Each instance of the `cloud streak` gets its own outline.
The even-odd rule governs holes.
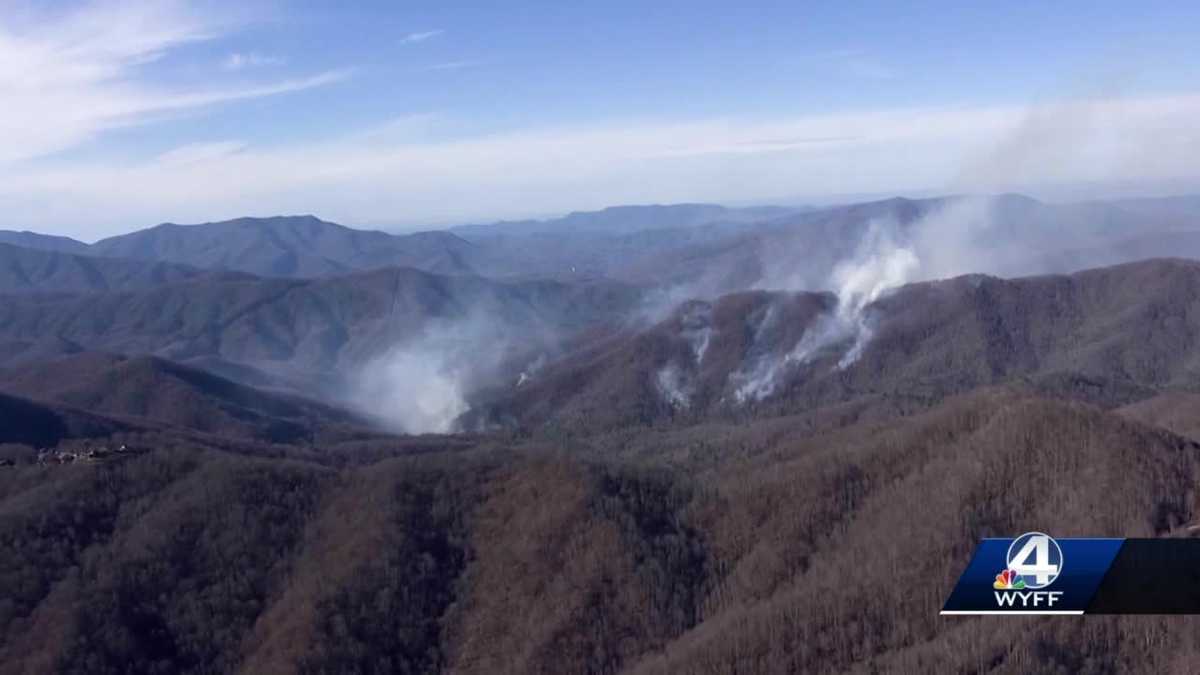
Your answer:
[[[240,51],[229,55],[222,63],[222,67],[227,70],[236,71],[251,68],[278,65],[282,65],[285,61],[283,58],[274,56],[265,55],[254,52],[241,53]]]
[[[400,44],[414,44],[424,42],[430,39],[443,35],[445,30],[436,29],[427,31],[410,33],[404,36],[399,40]]]
[[[222,159],[242,150],[248,145],[243,141],[216,141],[215,142],[195,143],[178,147],[158,156],[156,162],[163,167],[170,167]]]
[[[347,77],[348,71],[335,71],[280,81],[236,86],[200,85],[181,90],[144,83],[141,68],[188,44],[212,39],[236,27],[234,18],[200,14],[184,3],[165,0],[158,2],[101,2],[86,4],[65,14],[48,14],[18,28],[18,21],[0,11],[0,148],[0,165],[43,156],[69,149],[108,130],[137,125],[189,109],[292,92],[328,84]],[[239,61],[244,65],[251,63],[249,55]]]
[[[476,67],[484,64],[479,60],[455,60],[457,61],[442,62],[418,68],[417,70],[423,72],[453,71]]]

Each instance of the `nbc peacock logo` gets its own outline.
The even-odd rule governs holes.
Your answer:
[[[1028,532],[1010,542],[1005,558],[1005,567],[995,578],[993,584],[995,601],[1000,610],[1010,609],[1014,611],[1041,611],[1044,606],[1048,612],[1062,599],[1063,591],[1042,591],[1061,575],[1064,558],[1059,544],[1048,535],[1038,532]]]
[[[1008,568],[996,575],[993,588],[999,590],[1021,590],[1026,587],[1025,582],[1016,572]]]

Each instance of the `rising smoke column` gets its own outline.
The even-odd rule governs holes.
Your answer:
[[[912,281],[920,270],[920,260],[911,243],[901,243],[902,234],[896,223],[875,221],[868,227],[853,256],[836,264],[830,276],[829,285],[836,294],[837,302],[833,311],[818,318],[791,350],[782,356],[763,355],[749,368],[734,373],[735,397],[740,403],[752,400],[760,400],[774,393],[779,381],[791,366],[806,364],[828,349],[841,344],[848,344],[837,365],[837,369],[844,369],[857,361],[873,335],[873,328],[868,307],[888,291]],[[756,331],[756,339],[773,316],[770,312]]]
[[[702,364],[713,334],[712,323],[712,305],[707,302],[693,302],[686,308],[681,317],[681,329],[680,334],[689,344],[696,367]]]
[[[397,347],[367,363],[358,375],[356,390],[352,398],[357,408],[390,430],[402,433],[447,433],[456,431],[456,420],[469,409],[464,390],[465,373],[455,364],[446,351],[426,339],[420,339]]]
[[[515,386],[519,388],[523,386],[533,378],[547,363],[547,358],[545,353],[540,354],[520,372],[516,381]]]
[[[676,408],[689,408],[691,401],[691,390],[685,376],[677,365],[670,363],[657,371],[655,381],[660,396],[672,406]]]
[[[1014,195],[1003,197],[963,196],[948,199],[904,228],[894,223],[872,223],[853,256],[835,264],[824,288],[834,290],[839,300],[834,312],[818,321],[785,357],[774,360],[758,360],[732,376],[738,401],[757,400],[771,394],[787,365],[808,362],[829,346],[851,339],[836,367],[847,368],[859,359],[874,335],[869,306],[890,289],[912,282],[976,273],[1008,276],[1049,272],[1039,254],[1077,243],[1081,234],[1097,234],[1094,228],[1069,228],[1057,222],[1035,231],[1019,216],[997,212],[1005,198],[1012,206]],[[1147,140],[1165,126],[1163,111],[1155,106],[1137,105],[1103,92],[1097,96],[1070,99],[1054,105],[1032,106],[1022,118],[1013,119],[1007,135],[966,163],[947,191],[977,195],[1018,190],[1037,184],[1062,185],[1066,176],[1078,181],[1084,175],[1094,184],[1108,181],[1121,168],[1133,165],[1161,166],[1164,144]],[[806,273],[782,276],[791,290],[812,290],[812,280]],[[1110,264],[1109,260],[1093,254],[1095,264]],[[1177,148],[1191,147],[1184,141]]]
[[[911,246],[902,245],[897,242],[896,228],[873,221],[852,259],[840,262],[833,271],[832,280],[838,300],[834,318],[834,328],[829,337],[829,341],[836,341],[846,336],[853,336],[853,344],[839,361],[838,368],[844,368],[856,362],[873,334],[873,328],[866,313],[867,307],[888,291],[911,281],[920,269],[920,260]]]
[[[470,409],[470,396],[482,386],[497,383],[509,364],[507,360],[516,344],[525,349],[541,345],[538,327],[522,326],[520,331],[493,318],[493,313],[481,308],[457,317],[432,320],[417,333],[400,341],[356,370],[348,397],[350,405],[389,430],[402,433],[450,433],[460,431],[460,420]],[[526,380],[545,362],[544,355],[529,364],[522,374]]]
[[[679,320],[679,335],[689,346],[690,358],[682,364],[672,360],[661,367],[655,374],[655,384],[661,398],[675,408],[689,408],[695,390],[694,373],[702,365],[713,336],[712,317],[712,304],[702,301],[692,301],[687,303],[680,309]]]

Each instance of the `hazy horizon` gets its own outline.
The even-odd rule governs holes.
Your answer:
[[[506,218],[459,220],[410,224],[398,223],[367,223],[339,221],[316,212],[246,213],[219,220],[188,221],[168,220],[150,223],[135,223],[102,236],[82,237],[49,230],[0,223],[0,231],[20,232],[65,237],[87,244],[164,225],[196,226],[242,219],[296,218],[313,217],[323,221],[358,230],[375,230],[397,235],[524,222],[546,222],[562,219],[574,214],[603,212],[610,209],[691,206],[717,206],[736,210],[773,207],[803,209],[823,209],[895,199],[921,200],[963,197],[992,197],[1008,194],[1025,196],[1047,204],[1067,205],[1094,202],[1112,202],[1130,199],[1164,199],[1200,196],[1200,189],[1184,186],[1154,190],[1115,186],[1099,189],[1093,186],[1082,186],[1075,188],[1063,188],[1058,191],[1017,190],[991,193],[972,193],[929,190],[900,193],[883,192],[820,197],[753,201],[730,201],[726,202],[698,201],[653,203],[611,204],[591,209],[576,209],[543,213],[530,213]]]
[[[1,226],[92,240],[156,223],[218,221],[250,214],[313,213],[336,222],[395,231],[538,217],[623,204],[700,202],[728,204],[821,202],[843,195],[914,195],[961,192],[1053,192],[1067,186],[1133,185],[1146,194],[1189,192],[1169,186],[1200,186],[1194,162],[1200,140],[1192,122],[1200,111],[1200,85],[1192,46],[1199,8],[1170,6],[1130,14],[1122,3],[1089,3],[1085,13],[1064,7],[1016,9],[1005,3],[965,7],[951,3],[856,12],[837,7],[746,8],[714,3],[497,8],[480,2],[451,7],[397,8],[388,3],[283,5],[100,0],[59,4],[15,3],[0,10],[0,201],[6,209]],[[1074,188],[1079,199],[1103,195]]]

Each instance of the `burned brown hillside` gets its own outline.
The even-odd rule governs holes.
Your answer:
[[[1003,386],[954,397],[920,414],[814,427],[806,416],[781,417],[758,424],[716,423],[627,440],[602,436],[586,442],[494,444],[335,469],[305,461],[257,458],[177,444],[118,463],[0,469],[0,569],[4,569],[3,662],[8,672],[319,672],[324,671],[575,672],[749,672],[861,670],[911,672],[936,666],[1021,673],[1050,654],[1064,671],[1092,667],[1121,653],[1114,665],[1193,663],[1187,622],[1111,618],[1070,624],[1030,619],[1022,629],[1039,637],[1016,644],[981,620],[939,618],[936,611],[978,538],[1037,526],[1064,534],[1166,535],[1193,521],[1199,447],[1193,440],[1085,404],[1056,401]]]

